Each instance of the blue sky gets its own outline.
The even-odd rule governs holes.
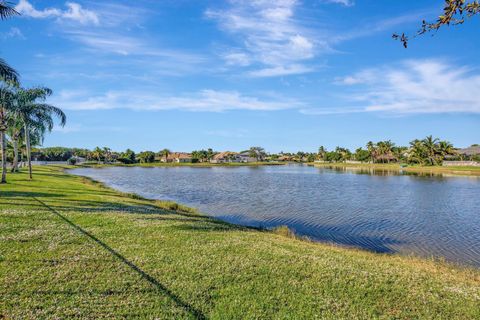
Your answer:
[[[442,9],[443,1],[354,0],[268,0],[195,1],[191,0],[87,1],[60,1],[20,0],[16,6],[23,16],[2,22],[0,55],[21,72],[23,86],[46,85],[55,90],[50,102],[67,111],[68,125],[57,129],[45,139],[45,146],[95,147],[108,146],[116,150],[131,148],[137,151],[167,149],[187,151],[209,147],[219,150],[242,150],[254,145],[263,146],[269,151],[315,151],[321,144],[331,149],[338,145],[355,148],[371,140],[390,139],[405,146],[410,140],[432,134],[462,146],[480,142],[480,64],[477,59],[480,48],[480,18],[473,18],[460,28],[441,29],[434,37],[427,36],[413,40],[408,51],[390,37],[395,32],[414,32],[422,19],[432,20]]]

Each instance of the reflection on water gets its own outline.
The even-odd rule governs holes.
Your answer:
[[[389,169],[362,167],[350,167],[328,166],[322,166],[322,168],[335,171],[346,173],[365,174],[369,175],[390,176],[401,176],[405,175],[425,177],[447,177],[453,175],[446,175],[442,173],[428,172],[416,172],[408,171],[400,169],[396,170]]]
[[[342,168],[319,168],[297,165],[284,166],[238,167],[216,167],[208,168],[188,167],[152,168],[130,167],[115,167],[99,169],[88,168],[76,169],[72,173],[91,177],[126,192],[134,192],[149,198],[173,200],[199,209],[205,213],[230,222],[253,226],[268,227],[287,225],[297,233],[321,241],[362,248],[378,252],[389,253],[414,254],[427,257],[443,257],[448,260],[480,266],[480,179],[471,179],[463,177],[449,177],[364,168],[360,169]]]

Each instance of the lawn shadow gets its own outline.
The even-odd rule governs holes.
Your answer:
[[[172,299],[176,304],[184,309],[197,319],[206,319],[205,315],[202,312],[183,300],[155,278],[143,270],[118,252],[102,241],[89,232],[73,222],[56,210],[48,205],[40,199],[34,198],[41,204],[77,231],[86,236],[92,240],[115,257],[116,258],[142,277],[143,279],[147,281],[159,291]]]
[[[0,191],[0,195],[1,197],[12,198],[16,198],[23,197],[21,198],[28,197],[26,198],[35,197],[62,197],[65,195],[53,193],[34,192],[20,191]]]

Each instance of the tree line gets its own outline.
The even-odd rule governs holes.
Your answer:
[[[1,175],[0,183],[6,183],[7,167],[7,149],[10,147],[12,151],[12,164],[11,173],[19,172],[19,161],[24,155],[28,164],[29,172],[29,178],[32,179],[31,153],[33,145],[41,144],[44,138],[46,133],[52,131],[54,124],[54,120],[58,119],[61,126],[64,126],[66,122],[66,115],[61,109],[47,103],[48,97],[52,95],[52,90],[46,87],[37,87],[25,88],[21,86],[20,77],[19,73],[4,60],[0,58],[0,131]],[[0,4],[0,19],[3,20],[19,14],[9,3],[1,1]]]
[[[441,165],[444,160],[469,160],[480,161],[480,155],[462,155],[450,142],[438,139],[430,135],[423,139],[416,139],[410,142],[409,146],[398,146],[390,140],[375,142],[368,142],[364,148],[359,148],[352,152],[347,148],[338,147],[331,151],[327,151],[324,147],[320,147],[318,153],[318,159],[327,162],[337,162],[354,161],[376,163],[400,163],[415,164],[429,166]]]
[[[411,141],[409,146],[398,146],[390,140],[375,142],[370,141],[363,147],[358,148],[353,151],[347,148],[339,146],[330,151],[322,146],[315,152],[308,152],[300,151],[293,153],[289,152],[267,153],[263,147],[252,147],[239,153],[245,153],[259,161],[284,161],[307,162],[321,161],[328,162],[339,162],[354,161],[366,163],[398,163],[415,164],[427,166],[441,165],[444,160],[469,160],[480,161],[480,155],[462,155],[450,142],[429,136],[428,137]],[[126,164],[159,162],[163,158],[167,158],[174,153],[166,148],[156,152],[152,151],[144,151],[137,153],[130,149],[118,153],[107,147],[97,147],[92,150],[76,148],[53,147],[53,148],[34,149],[33,156],[36,160],[55,161],[68,161],[70,158],[73,165],[76,158],[83,158],[87,161],[91,161],[99,163],[121,163]],[[213,159],[219,152],[209,148],[207,149],[195,150],[189,153],[193,162],[207,162]]]

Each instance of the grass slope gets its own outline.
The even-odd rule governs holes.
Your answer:
[[[190,213],[173,212],[163,208],[172,208],[171,203],[148,201],[116,192],[86,179],[65,174],[58,168],[36,168],[33,181],[28,181],[25,173],[9,175],[9,185],[0,185],[0,318],[13,319],[30,318],[71,318],[94,319],[128,318],[169,319],[189,318],[234,319],[242,318],[301,319],[324,318],[364,319],[368,318],[391,319],[429,318],[434,319],[480,319],[480,272],[418,259],[384,255],[297,240],[275,234],[231,225]]]

